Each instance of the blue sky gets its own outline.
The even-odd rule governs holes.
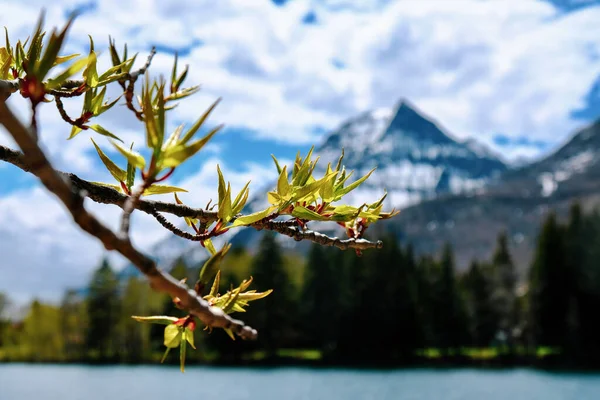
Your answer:
[[[211,119],[211,124],[226,123],[226,128],[197,160],[177,171],[172,181],[191,190],[181,197],[190,204],[200,206],[216,194],[216,163],[220,164],[236,189],[252,178],[253,188],[275,176],[269,154],[290,160],[299,149],[303,152],[346,119],[366,110],[391,107],[405,97],[461,140],[473,136],[509,159],[538,157],[556,148],[575,131],[600,115],[600,1],[572,0],[355,0],[323,0],[115,1],[81,1],[3,0],[0,22],[14,38],[27,38],[42,6],[46,7],[48,27],[62,24],[72,9],[84,12],[74,25],[66,52],[87,52],[87,34],[94,36],[102,65],[108,65],[106,46],[109,34],[143,59],[153,44],[160,50],[152,65],[155,73],[169,74],[174,51],[190,66],[189,83],[201,83],[203,90],[171,113],[169,126],[194,120],[218,97],[224,98]],[[40,189],[34,179],[12,167],[0,163],[0,290],[21,301],[35,294],[47,299],[58,299],[64,287],[82,285],[103,254],[101,247],[74,227],[55,200]],[[50,104],[41,108],[42,141],[57,166],[91,180],[110,180],[99,164],[86,134],[67,142],[68,129]],[[143,131],[124,107],[116,107],[101,123],[126,139],[142,143]],[[152,220],[135,215],[134,241],[147,251],[166,233]],[[118,222],[119,209],[89,205],[113,226]],[[27,104],[14,96],[9,101],[25,120],[28,116]],[[73,101],[66,106],[74,115],[81,106]],[[12,143],[0,129],[0,144]],[[98,141],[109,152],[106,141]]]

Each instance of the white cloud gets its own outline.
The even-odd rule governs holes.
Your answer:
[[[258,136],[294,143],[316,142],[313,126],[332,128],[344,119],[366,109],[393,105],[401,97],[407,97],[426,113],[432,115],[459,137],[473,136],[489,137],[499,132],[509,136],[530,136],[538,139],[564,137],[580,123],[570,118],[570,112],[583,106],[584,97],[600,71],[600,28],[596,22],[600,16],[600,7],[591,7],[568,14],[559,13],[552,5],[544,1],[496,2],[474,0],[382,1],[293,1],[280,8],[268,1],[231,0],[192,2],[126,1],[107,0],[98,3],[95,11],[84,14],[74,26],[73,34],[82,39],[74,42],[83,49],[87,32],[95,35],[102,44],[109,33],[121,43],[127,41],[132,50],[141,52],[141,59],[152,43],[174,48],[190,48],[200,40],[204,45],[193,49],[181,62],[191,64],[190,81],[202,83],[204,89],[194,102],[185,102],[173,113],[179,120],[191,120],[216,98],[222,95],[225,99],[214,114],[214,121],[254,129]],[[169,73],[171,58],[162,54],[155,61],[155,70]],[[304,25],[299,22],[309,10],[316,12],[318,24]],[[32,20],[17,19],[8,23],[21,32]],[[75,6],[72,2],[50,7],[49,14],[60,15],[58,9]],[[337,69],[332,60],[340,60],[346,67]]]

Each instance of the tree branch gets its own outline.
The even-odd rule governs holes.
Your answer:
[[[84,208],[84,199],[77,190],[70,185],[70,181],[54,169],[37,143],[31,136],[28,131],[14,115],[4,101],[0,101],[0,123],[4,125],[24,153],[21,157],[32,173],[37,176],[48,190],[57,196],[66,207],[77,224],[86,232],[99,239],[107,250],[116,250],[124,256],[138,268],[148,279],[152,288],[169,294],[180,299],[180,305],[202,321],[207,326],[232,329],[236,334],[245,339],[254,339],[258,336],[256,331],[239,320],[233,319],[218,308],[210,306],[207,301],[198,296],[195,291],[180,283],[169,274],[158,270],[154,261],[133,247],[129,238],[121,238],[104,225]]]
[[[253,224],[252,226],[258,230],[263,229],[271,230],[290,237],[297,241],[308,240],[324,246],[334,246],[342,250],[346,250],[350,248],[358,250],[363,250],[375,248],[379,249],[383,247],[383,242],[381,241],[374,242],[364,239],[356,239],[352,238],[348,239],[340,239],[336,237],[332,237],[310,230],[302,230],[298,227],[290,226],[287,222],[289,221],[266,221],[268,222]]]
[[[307,240],[326,246],[334,246],[344,250],[351,248],[361,250],[376,248],[381,248],[383,245],[381,241],[373,242],[363,239],[345,239],[333,238],[320,233],[309,230],[302,230],[295,226],[295,221],[273,221],[266,219],[248,226],[259,230],[263,229],[277,232],[293,238],[298,241]],[[217,212],[165,202],[140,199],[134,204],[135,208],[155,217],[162,226],[179,236],[189,240],[196,241],[206,240],[208,237],[190,234],[177,228],[161,216],[157,217],[158,212],[169,213],[179,217],[187,217],[196,219],[207,225],[217,220]],[[70,181],[72,186],[79,190],[85,196],[98,203],[116,205],[123,208],[130,197],[117,191],[110,187],[101,185],[86,181],[71,173],[57,172]],[[24,158],[23,154],[19,152],[0,145],[0,160],[8,162],[27,172],[34,172]]]

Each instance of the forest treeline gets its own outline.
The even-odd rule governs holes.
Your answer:
[[[583,214],[579,205],[573,205],[567,223],[560,223],[554,214],[549,215],[540,230],[530,270],[518,272],[512,260],[506,235],[500,234],[492,260],[474,260],[466,271],[457,274],[452,248],[446,245],[440,257],[416,256],[410,245],[399,245],[391,233],[386,239],[384,248],[358,257],[353,253],[313,245],[305,262],[285,253],[272,235],[265,234],[254,256],[242,248],[232,249],[222,266],[221,293],[251,274],[254,279],[253,287],[259,290],[276,289],[266,299],[251,304],[244,318],[261,332],[256,342],[233,341],[221,329],[210,333],[197,329],[195,338],[197,350],[188,355],[190,362],[241,362],[256,360],[280,360],[286,355],[304,356],[320,363],[378,365],[413,365],[426,362],[524,364],[550,364],[568,367],[600,367],[600,213]],[[153,292],[139,276],[118,273],[104,260],[84,291],[68,291],[59,306],[34,301],[22,321],[0,320],[0,360],[111,362],[157,362],[162,354],[162,330],[160,326],[141,324],[131,319],[131,315],[174,314],[171,299]],[[189,266],[179,259],[170,272],[177,278],[195,282],[199,266]]]

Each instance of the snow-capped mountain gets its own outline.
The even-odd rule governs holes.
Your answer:
[[[343,147],[345,151],[344,164],[350,169],[356,170],[356,176],[360,176],[377,166],[377,171],[347,199],[353,203],[360,203],[378,198],[384,188],[388,191],[389,205],[396,207],[403,207],[440,194],[470,192],[481,187],[487,182],[507,169],[506,164],[482,144],[471,139],[462,143],[454,139],[448,134],[434,121],[423,114],[407,101],[403,99],[395,109],[367,112],[349,120],[328,136],[316,152],[321,158],[324,166],[329,162],[335,163]]]
[[[398,217],[390,222],[405,240],[414,243],[416,251],[430,254],[439,251],[445,242],[449,242],[453,245],[459,266],[466,267],[473,258],[488,259],[492,253],[498,233],[505,230],[509,235],[511,248],[515,261],[522,267],[529,265],[540,226],[549,211],[555,211],[560,218],[565,218],[572,203],[577,200],[588,210],[600,206],[600,120],[574,134],[565,144],[553,153],[538,161],[522,167],[508,170],[499,178],[474,195],[448,195],[404,209]]]

